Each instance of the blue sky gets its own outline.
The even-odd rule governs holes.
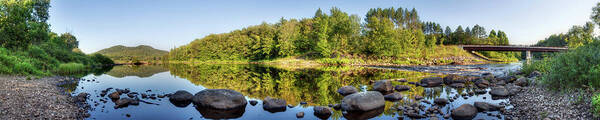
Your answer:
[[[445,26],[449,26],[454,30],[458,25],[471,26],[478,24],[485,27],[487,31],[493,29],[506,31],[512,44],[532,44],[552,34],[566,32],[572,25],[582,25],[589,20],[591,9],[599,1],[593,0],[443,0],[305,0],[301,1],[291,0],[156,0],[52,0],[50,12],[51,16],[49,21],[52,30],[57,33],[72,32],[78,39],[82,50],[86,53],[91,53],[115,45],[135,46],[140,45],[149,45],[159,49],[168,50],[174,47],[180,46],[212,33],[223,33],[264,22],[273,23],[278,21],[281,17],[288,18],[297,18],[312,17],[317,8],[328,9],[335,6],[346,12],[363,17],[369,9],[379,7],[386,8],[391,7],[416,8],[422,21],[433,21]]]

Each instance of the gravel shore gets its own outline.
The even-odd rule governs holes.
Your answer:
[[[600,118],[594,118],[591,112],[591,102],[592,92],[588,91],[582,91],[560,92],[550,90],[545,87],[537,85],[539,86],[524,87],[521,93],[510,97],[510,103],[515,107],[508,110],[504,113],[507,118],[517,120],[528,120],[532,119],[541,120],[595,120]]]
[[[77,105],[72,97],[61,88],[56,85],[60,82],[67,80],[67,78],[59,77],[48,77],[37,79],[27,80],[27,77],[17,76],[0,76],[0,100],[0,120],[27,119],[58,119],[62,120],[73,119],[83,119],[87,114],[85,109]]]

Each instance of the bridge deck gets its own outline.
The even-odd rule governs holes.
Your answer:
[[[556,52],[565,51],[569,49],[565,47],[541,47],[521,46],[501,46],[483,45],[464,45],[460,46],[465,50],[470,51],[522,51],[541,52]]]

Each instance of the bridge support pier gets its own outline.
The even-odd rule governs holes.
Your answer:
[[[527,64],[529,64],[532,58],[532,56],[531,51],[526,51],[526,58]]]

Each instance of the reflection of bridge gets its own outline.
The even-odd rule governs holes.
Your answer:
[[[531,59],[531,52],[556,52],[565,51],[569,49],[566,47],[543,47],[523,46],[503,46],[483,45],[460,45],[461,48],[470,52],[475,51],[525,51],[527,55],[526,54],[526,59]]]

